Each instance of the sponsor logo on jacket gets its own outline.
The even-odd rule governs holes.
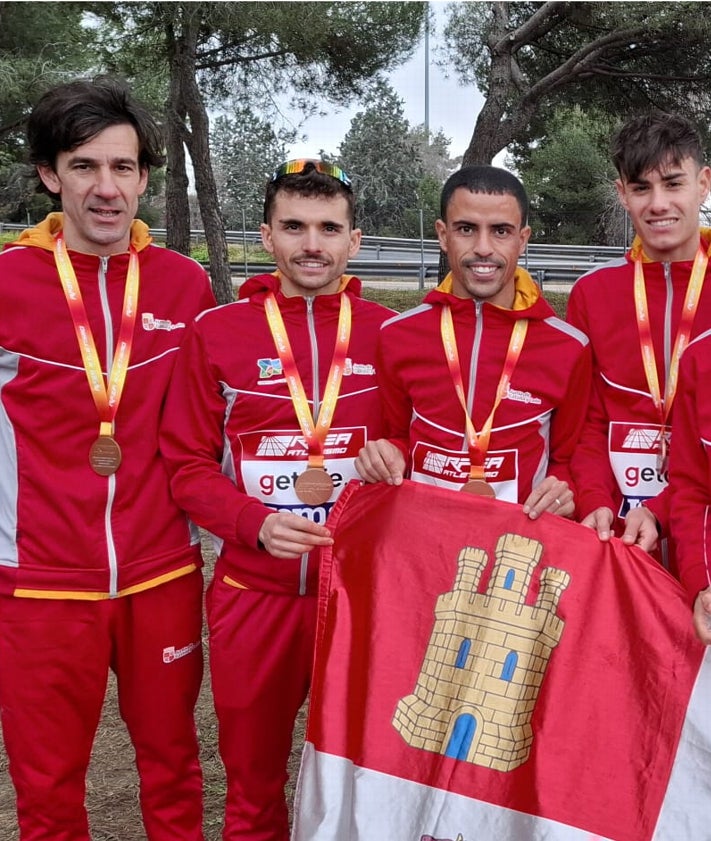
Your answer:
[[[256,448],[256,456],[273,458],[284,456],[302,459],[308,456],[308,446],[305,439],[302,435],[270,435],[263,435]],[[334,456],[347,454],[354,434],[350,432],[331,432],[326,437],[323,450],[323,456]]]
[[[177,322],[173,323],[171,320],[155,318],[154,313],[142,313],[142,326],[145,331],[162,330],[170,331],[180,329],[184,329],[186,325],[184,322]]]
[[[529,391],[525,391],[513,389],[509,385],[507,392],[503,398],[527,404],[537,405],[541,405],[542,401],[539,397],[533,396]]]
[[[280,359],[276,358],[262,358],[257,360],[260,380],[283,376],[283,369]],[[371,376],[375,376],[375,369],[373,365],[369,363],[356,363],[350,357],[345,360],[343,375],[348,376],[354,375]]]
[[[175,648],[175,646],[168,646],[163,649],[163,662],[168,664],[189,654],[195,650],[201,647],[201,641],[193,642],[181,648]]]

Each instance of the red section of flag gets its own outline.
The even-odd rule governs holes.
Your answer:
[[[329,520],[336,542],[323,556],[317,652],[307,737],[318,751],[343,756],[364,767],[567,824],[619,841],[646,841],[651,838],[668,781],[688,700],[704,652],[693,636],[690,613],[681,587],[650,557],[615,540],[602,545],[593,531],[548,514],[531,522],[519,506],[406,481],[402,487],[351,484],[341,496]],[[461,603],[462,550],[488,560],[472,596],[479,605],[507,580],[500,569],[492,577],[497,543],[507,534],[541,548],[520,612],[523,617],[537,616],[542,571],[557,581],[558,595],[540,608],[551,614],[541,638],[549,641],[560,631],[548,650],[537,641],[536,655],[517,652],[481,679],[488,688],[501,682],[503,720],[522,711],[516,698],[517,668],[544,670],[530,719],[532,740],[522,763],[506,771],[414,746],[423,728],[409,742],[392,724],[400,704],[419,690],[422,707],[423,684],[432,688],[427,704],[438,694],[437,681],[482,654],[484,643],[476,636],[440,657],[441,670],[431,658],[433,639],[441,640],[455,588]]]

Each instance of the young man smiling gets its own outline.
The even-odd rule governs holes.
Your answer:
[[[384,404],[387,438],[369,442],[358,456],[357,467],[363,479],[399,484],[406,473],[416,481],[492,496],[522,505],[532,519],[546,511],[571,518],[576,507],[568,465],[582,424],[590,377],[590,360],[586,337],[557,318],[526,271],[516,264],[531,234],[527,224],[528,199],[520,182],[507,171],[488,166],[466,167],[450,177],[442,191],[440,219],[435,223],[441,246],[447,254],[451,271],[438,288],[427,294],[422,305],[387,322],[382,328],[378,358],[379,387]]]
[[[699,134],[689,120],[674,114],[653,113],[633,118],[613,137],[612,156],[619,175],[616,185],[620,201],[629,214],[637,236],[626,255],[579,278],[570,295],[567,319],[590,336],[595,374],[587,420],[571,467],[579,490],[579,507],[584,524],[596,529],[604,541],[615,533],[625,541],[653,552],[659,536],[668,534],[667,471],[679,362],[682,351],[692,338],[711,328],[711,285],[708,281],[711,231],[699,228],[699,212],[711,186],[711,169],[705,165]],[[663,542],[660,557],[674,572],[674,561]]]
[[[360,446],[383,432],[375,378],[375,346],[380,325],[393,312],[359,297],[360,281],[344,274],[349,258],[357,253],[362,235],[354,225],[354,196],[348,176],[335,165],[316,160],[295,160],[281,165],[267,185],[262,240],[276,262],[277,272],[249,278],[240,289],[240,301],[203,314],[194,325],[178,359],[164,413],[161,446],[168,463],[174,496],[195,522],[212,532],[221,544],[207,603],[212,684],[219,727],[219,745],[227,776],[224,840],[287,841],[289,834],[284,788],[294,720],[308,693],[314,645],[319,548],[332,542],[324,520],[348,480],[357,477],[353,464]]]
[[[151,167],[163,165],[161,134],[152,118],[117,80],[105,79],[61,84],[43,96],[28,119],[28,149],[44,189],[58,197],[63,209],[27,231],[0,255],[0,710],[10,772],[16,791],[21,840],[89,841],[90,834],[84,801],[86,773],[110,670],[115,672],[121,713],[135,749],[144,827],[149,841],[202,841],[202,787],[193,712],[202,679],[202,564],[198,536],[172,498],[157,446],[159,412],[175,355],[186,325],[204,308],[215,305],[206,274],[196,262],[152,244],[146,224],[134,219]]]

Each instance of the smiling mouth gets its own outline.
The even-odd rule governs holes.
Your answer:
[[[651,227],[655,229],[663,229],[668,228],[672,226],[677,223],[678,219],[672,218],[673,219],[653,220],[648,220],[647,224]]]
[[[328,267],[329,263],[324,261],[304,260],[294,261],[300,269],[317,271],[322,270]]]
[[[469,271],[480,276],[493,276],[499,267],[496,265],[490,264],[470,263],[465,265]]]

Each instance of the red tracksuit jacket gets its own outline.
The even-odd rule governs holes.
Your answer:
[[[215,304],[207,275],[198,263],[151,243],[146,225],[134,221],[131,238],[139,253],[140,288],[130,364],[115,424],[115,437],[123,452],[121,467],[110,477],[99,476],[91,469],[87,455],[100,430],[98,413],[91,394],[68,305],[57,272],[52,251],[54,236],[62,226],[62,214],[51,214],[41,225],[26,232],[0,255],[0,591],[13,595],[92,599],[127,594],[193,570],[201,563],[198,536],[170,495],[166,472],[158,451],[158,421],[165,390],[184,329],[200,311]],[[104,374],[119,331],[129,252],[106,257],[70,252]]]
[[[277,275],[262,275],[251,278],[240,289],[240,301],[203,313],[190,330],[179,356],[168,394],[161,431],[161,446],[170,470],[174,497],[194,521],[220,539],[215,576],[236,586],[291,594],[316,593],[318,552],[301,559],[278,559],[258,547],[258,533],[266,516],[284,509],[323,523],[343,486],[357,474],[352,463],[367,439],[383,435],[376,384],[375,351],[379,327],[393,312],[359,297],[360,280],[344,278],[344,292],[307,298],[283,296]],[[322,506],[307,506],[296,497],[293,483],[307,465],[307,451],[265,312],[264,299],[269,290],[275,293],[312,413],[318,414],[335,346],[341,294],[349,295],[352,305],[352,327],[346,367],[325,450],[325,467],[336,485],[331,499]]]
[[[516,298],[513,310],[456,297],[449,292],[449,279],[426,296],[422,305],[390,320],[382,328],[378,362],[379,382],[385,409],[387,436],[397,444],[408,459],[411,479],[457,489],[468,479],[470,462],[465,432],[465,414],[456,394],[444,352],[440,329],[441,308],[445,302],[451,307],[468,410],[478,432],[492,408],[515,320],[529,318],[528,332],[507,393],[495,413],[485,467],[487,481],[493,486],[499,499],[523,503],[533,487],[550,473],[572,484],[568,465],[584,418],[590,382],[590,356],[586,337],[557,317],[528,274],[519,267],[516,278]]]
[[[600,506],[609,507],[619,518],[613,526],[619,536],[625,528],[622,519],[632,507],[644,504],[655,514],[665,536],[668,531],[668,498],[665,492],[668,477],[657,470],[657,459],[653,447],[661,424],[652,399],[643,366],[633,293],[634,259],[641,251],[641,244],[637,238],[630,251],[623,257],[605,264],[580,278],[571,290],[567,319],[589,336],[593,355],[593,387],[588,415],[572,464],[573,475],[579,492],[579,513],[582,518]],[[665,263],[644,261],[644,274],[650,325],[660,387],[664,394],[673,345],[692,268],[692,261]],[[709,266],[692,328],[692,338],[711,328],[711,270]],[[702,230],[702,246],[711,251],[711,230]],[[676,433],[672,432],[672,450]]]
[[[711,585],[711,401],[707,387],[711,380],[711,331],[707,331],[689,345],[682,356],[674,419],[674,443],[670,450],[670,528],[676,550],[676,560],[680,578],[693,602],[699,592]]]

